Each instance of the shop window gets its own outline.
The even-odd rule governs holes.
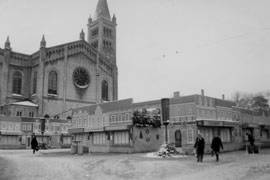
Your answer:
[[[94,133],[93,138],[93,144],[98,145],[102,145],[106,143],[106,137],[105,133]]]
[[[193,129],[191,128],[187,128],[187,143],[190,144],[194,143],[194,136]]]
[[[125,131],[126,132],[114,132],[113,141],[114,144],[117,145],[124,145],[129,144],[129,132]]]
[[[231,142],[231,129],[227,128],[223,128],[225,129],[221,129],[220,132],[221,136],[220,134],[222,142]]]

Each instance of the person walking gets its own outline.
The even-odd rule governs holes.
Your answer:
[[[260,152],[259,151],[257,145],[256,147],[254,143],[255,141],[255,140],[251,132],[250,133],[246,133],[246,134],[248,138],[249,145],[247,146],[247,150],[249,154],[256,153]]]
[[[35,134],[33,134],[33,137],[31,141],[31,147],[33,150],[33,154],[35,154],[35,151],[38,151],[38,142],[36,138]]]
[[[203,158],[205,145],[205,141],[203,137],[202,138],[201,134],[198,134],[195,142],[194,147],[196,151],[197,158],[197,162],[203,162]]]
[[[211,147],[213,155],[214,153],[216,157],[216,160],[218,163],[219,159],[220,148],[223,149],[223,145],[221,139],[217,134],[212,140]]]
[[[249,143],[251,144],[249,145],[253,147],[254,146],[254,142],[255,142],[254,138],[251,133],[247,133]]]

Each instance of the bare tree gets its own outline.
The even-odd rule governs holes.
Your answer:
[[[237,106],[243,108],[247,109],[252,110],[257,113],[261,115],[264,113],[266,115],[270,114],[269,113],[269,102],[267,97],[270,97],[270,92],[259,93],[253,94],[247,93],[243,93],[238,91],[234,93],[232,97],[233,99],[233,101],[235,101]]]

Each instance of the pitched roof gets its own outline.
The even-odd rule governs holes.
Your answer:
[[[73,112],[82,111],[87,111],[88,114],[94,114],[98,105],[101,108],[103,113],[111,112],[114,111],[118,111],[128,109],[131,107],[133,100],[134,99],[123,99],[125,100],[114,101],[98,104],[96,104],[88,106],[78,108],[73,110]]]
[[[29,101],[21,101],[19,102],[15,102],[10,104],[10,105],[14,105],[27,106],[34,107],[38,107],[38,105],[33,103]]]
[[[106,19],[110,20],[111,18],[107,2],[107,0],[99,0],[97,5],[96,8],[95,14],[94,16],[94,20],[96,20],[101,17],[105,18]]]

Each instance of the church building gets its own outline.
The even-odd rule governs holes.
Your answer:
[[[72,108],[76,108],[87,105],[116,100],[118,99],[118,72],[116,60],[116,17],[110,15],[107,0],[98,0],[94,17],[89,17],[87,26],[88,30],[86,39],[85,34],[82,30],[79,36],[79,40],[51,47],[48,47],[44,35],[41,40],[39,50],[31,54],[27,54],[16,52],[12,50],[12,45],[8,36],[3,48],[0,48],[0,111],[2,115],[9,116],[38,117],[42,117],[46,115],[51,117],[58,116]]]

